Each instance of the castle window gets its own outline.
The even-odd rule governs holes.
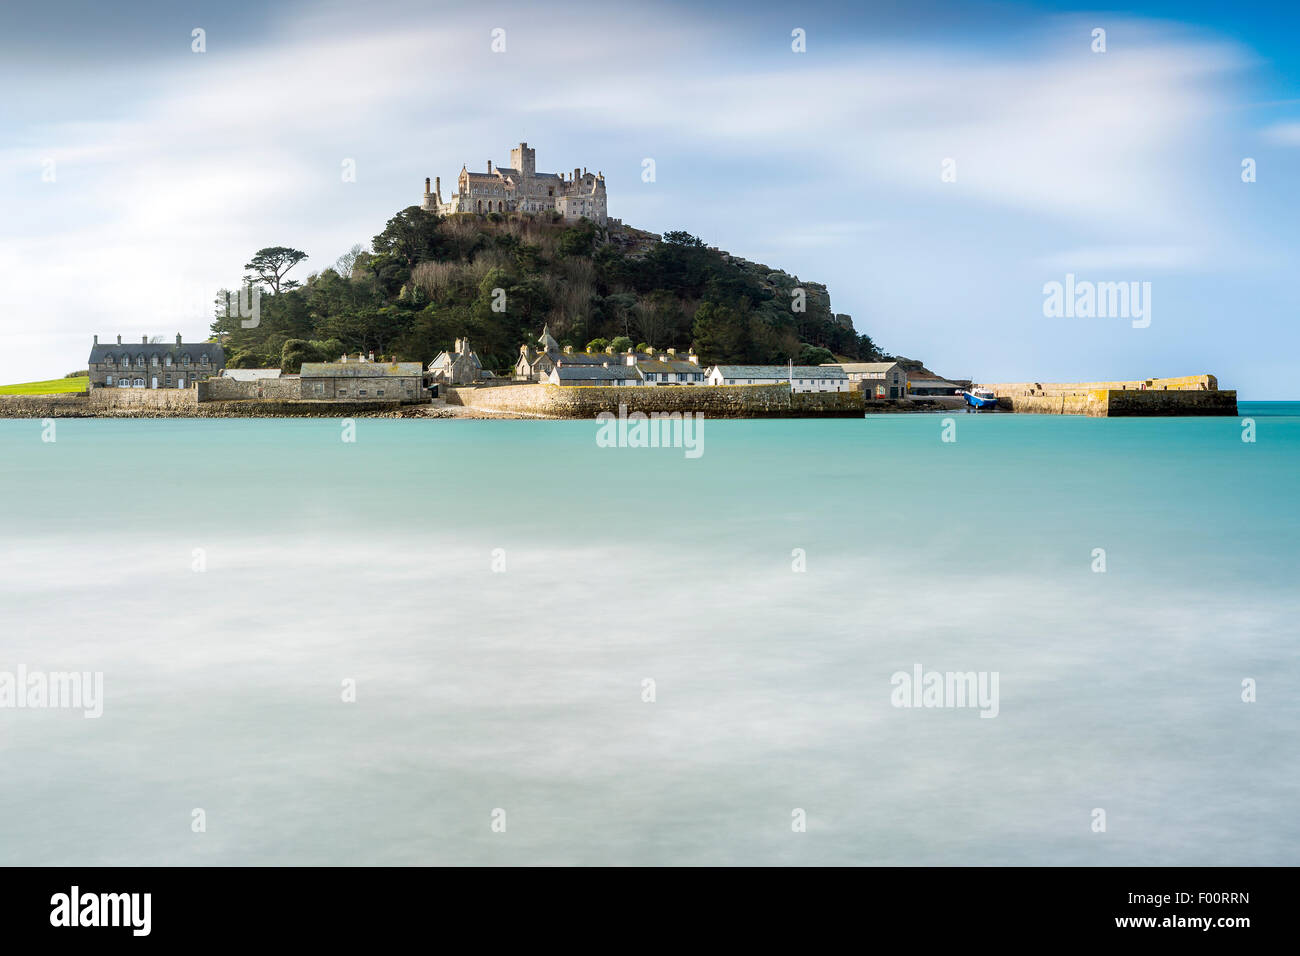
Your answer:
[[[205,353],[200,356],[200,363],[205,366],[209,364],[208,355]]]
[[[113,376],[112,374],[108,374],[105,381],[106,386],[112,386],[114,382]]]
[[[136,358],[136,366],[142,368],[146,365],[144,354],[138,354]]]
[[[191,358],[187,353],[183,358],[183,364],[188,367],[191,363]]]
[[[157,367],[159,366],[159,358],[157,354],[154,354],[151,358],[151,362],[152,366]]]
[[[165,358],[165,364],[167,367],[171,367],[173,363],[173,358],[169,353]]]

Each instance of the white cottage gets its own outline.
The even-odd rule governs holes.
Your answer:
[[[838,366],[799,366],[791,364],[785,365],[717,365],[708,372],[708,384],[713,385],[767,385],[788,383],[793,392],[833,392],[850,391],[853,387],[843,369]]]

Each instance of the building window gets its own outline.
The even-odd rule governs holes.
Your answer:
[[[191,363],[190,357],[188,354],[183,357],[183,364],[188,367]]]
[[[165,366],[171,367],[173,363],[173,357],[169,354],[165,357],[164,362]]]
[[[112,374],[108,374],[105,382],[106,386],[112,386],[114,383],[114,379]]]
[[[382,396],[385,394],[384,390],[377,390],[376,392],[376,396]]]
[[[200,364],[205,366],[209,364],[208,355],[205,353],[200,356]]]
[[[136,378],[133,383],[135,388],[145,388],[145,380],[142,378]]]
[[[159,366],[159,358],[157,354],[151,355],[151,365],[155,368]]]
[[[336,393],[340,396],[345,396],[347,393],[347,389],[343,387],[339,387]]]
[[[367,395],[367,390],[362,389],[358,391],[358,396],[363,396]]]

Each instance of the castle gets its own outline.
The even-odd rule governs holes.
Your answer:
[[[489,159],[486,172],[470,172],[464,165],[457,179],[457,191],[445,202],[441,196],[440,178],[434,179],[431,192],[430,180],[426,177],[422,209],[441,214],[511,212],[537,213],[555,211],[567,221],[575,221],[584,217],[602,226],[607,224],[606,186],[602,172],[591,174],[584,168],[574,168],[572,175],[536,172],[535,150],[522,141],[511,153],[511,167],[495,167]]]

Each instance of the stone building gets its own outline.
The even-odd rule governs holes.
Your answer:
[[[530,213],[558,212],[566,221],[576,221],[584,217],[602,226],[608,222],[605,180],[601,172],[593,173],[575,167],[572,174],[536,172],[535,150],[522,141],[511,153],[511,167],[495,167],[488,159],[486,172],[470,172],[464,165],[458,176],[456,192],[443,201],[439,178],[434,178],[432,188],[427,177],[421,208],[444,215],[463,213],[521,212]]]
[[[717,365],[708,372],[708,384],[713,385],[767,385],[789,383],[792,392],[828,392],[851,391],[853,387],[843,369],[837,365],[829,366],[797,366],[792,364],[784,365]]]
[[[441,352],[428,366],[429,380],[432,384],[463,385],[470,385],[492,378],[493,374],[484,368],[477,354],[470,347],[467,338],[459,338],[455,340],[454,350]]]
[[[95,335],[88,362],[90,388],[187,388],[218,373],[224,368],[225,359],[223,347],[216,342],[184,343],[178,333],[174,344],[149,343],[146,335],[138,345],[123,345],[119,335],[115,345],[101,345]]]
[[[360,356],[352,357],[345,355],[336,363],[303,363],[300,372],[301,395],[302,399],[328,399],[350,401],[388,401],[417,402],[428,398],[428,392],[423,386],[423,368],[419,362],[379,362]]]
[[[906,371],[898,362],[875,362],[873,363],[825,363],[822,367],[838,367],[843,369],[852,384],[863,391],[867,399],[902,399],[908,396],[908,376]]]

